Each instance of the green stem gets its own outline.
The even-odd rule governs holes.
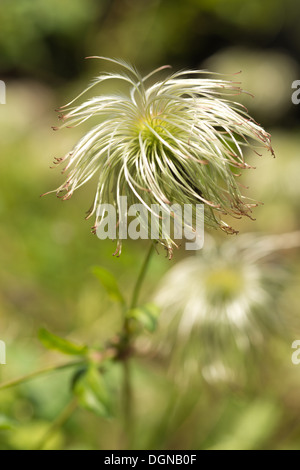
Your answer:
[[[59,365],[54,365],[43,368],[16,379],[11,380],[0,384],[0,390],[15,386],[28,381],[34,378],[43,374],[68,368],[70,367],[77,366],[85,364],[85,361],[79,361],[77,362],[70,362],[65,364]]]
[[[137,305],[140,292],[147,270],[148,269],[150,260],[155,247],[154,243],[151,243],[151,244],[146,257],[142,266],[141,270],[134,288],[131,301],[130,306],[131,309],[136,307]]]
[[[123,347],[125,351],[123,362],[124,371],[123,392],[123,403],[124,415],[125,433],[127,442],[130,442],[133,432],[133,410],[132,403],[133,399],[132,394],[131,367],[130,369],[129,358],[126,353],[130,348],[130,336],[129,323],[127,317],[124,320],[124,326]],[[151,244],[134,287],[130,304],[130,309],[134,308],[138,305],[138,301],[142,285],[146,275],[154,248],[154,243]]]
[[[36,449],[37,450],[43,450],[49,440],[55,433],[57,431],[65,424],[74,412],[78,406],[77,400],[73,398],[63,410],[61,414],[52,422],[52,424],[44,436],[41,440]]]

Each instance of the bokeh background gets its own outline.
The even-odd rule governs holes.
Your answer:
[[[114,273],[123,291],[129,295],[147,248],[144,242],[127,242],[119,259],[113,258],[114,244],[109,241],[100,241],[90,233],[91,222],[83,219],[93,197],[93,185],[78,191],[69,201],[62,202],[53,195],[40,198],[41,194],[57,187],[62,181],[60,170],[50,170],[53,159],[69,150],[84,130],[80,128],[54,132],[50,127],[58,124],[55,109],[72,99],[95,75],[108,68],[104,62],[83,59],[93,54],[121,58],[133,63],[144,75],[160,65],[169,64],[175,69],[198,68],[234,75],[255,98],[246,95],[241,99],[258,122],[271,133],[276,159],[268,155],[250,157],[256,168],[243,176],[249,196],[264,203],[255,210],[256,221],[237,221],[235,227],[243,234],[267,238],[263,249],[274,251],[266,266],[256,265],[258,279],[265,277],[259,288],[268,293],[268,302],[251,310],[257,286],[241,300],[241,315],[251,312],[256,320],[248,331],[243,329],[240,349],[232,339],[237,332],[214,317],[213,325],[197,328],[188,346],[176,329],[159,329],[153,336],[147,335],[139,341],[144,357],[133,361],[135,420],[130,446],[135,449],[298,449],[300,445],[300,367],[291,363],[292,341],[300,339],[299,316],[299,243],[300,187],[299,132],[300,106],[292,103],[292,83],[300,78],[299,57],[300,53],[299,0],[64,0],[0,0],[0,79],[6,83],[6,104],[0,105],[0,179],[0,339],[6,342],[7,365],[0,365],[0,378],[3,382],[66,359],[46,351],[37,338],[38,329],[43,326],[57,334],[96,346],[119,330],[120,322],[119,310],[111,301],[92,272],[92,266],[101,265]],[[36,449],[52,423],[69,403],[71,371],[59,371],[8,390],[0,390],[0,449]],[[205,285],[213,295],[193,297],[196,314],[215,305],[220,311],[232,295],[240,298],[236,282],[240,270],[231,261],[239,255],[229,247],[239,238],[210,232],[207,245],[229,246],[227,255],[208,252],[203,263],[201,253],[197,254],[199,266],[199,290]],[[77,410],[44,442],[43,449],[121,449],[122,424],[118,417],[108,420],[81,409]],[[141,297],[146,300],[165,287],[166,275],[177,264],[184,283],[190,273],[182,263],[188,254],[180,249],[170,262],[161,250],[153,259]],[[168,338],[173,346],[160,348],[162,338]],[[249,249],[257,247],[257,238],[249,238]],[[225,260],[220,270],[216,264],[222,255]],[[252,348],[245,348],[245,337]],[[292,240],[285,235],[294,232]]]

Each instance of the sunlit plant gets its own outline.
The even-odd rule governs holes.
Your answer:
[[[204,220],[206,227],[220,229],[228,233],[236,232],[225,220],[226,216],[235,218],[252,217],[252,208],[257,204],[243,195],[237,179],[241,170],[252,168],[246,161],[246,151],[251,150],[257,153],[261,149],[273,152],[269,134],[249,116],[246,109],[233,98],[242,92],[238,82],[225,80],[218,75],[196,70],[175,72],[151,84],[154,74],[165,73],[166,67],[160,67],[144,77],[132,66],[120,60],[98,57],[119,66],[120,72],[102,73],[76,98],[60,108],[61,128],[78,126],[86,122],[97,121],[65,156],[56,158],[55,163],[64,165],[63,172],[68,174],[67,178],[54,192],[64,200],[69,199],[75,191],[93,179],[97,180],[94,200],[86,218],[95,216],[94,232],[101,223],[104,214],[98,209],[104,204],[113,204],[118,214],[117,227],[122,226],[124,214],[120,207],[121,196],[126,196],[129,206],[139,202],[150,213],[152,204],[159,204],[170,217],[174,217],[172,205],[205,205]],[[177,332],[187,335],[203,323],[210,325],[221,324],[237,333],[243,332],[247,336],[254,326],[251,315],[254,308],[262,306],[267,300],[259,270],[254,266],[246,266],[237,252],[231,252],[235,266],[223,266],[222,253],[209,253],[187,261],[175,271],[175,277],[185,274],[183,279],[167,280],[162,285],[163,292],[156,302],[140,304],[140,293],[156,242],[162,244],[167,249],[170,259],[176,242],[173,237],[162,228],[158,237],[149,244],[149,248],[128,301],[113,275],[98,265],[92,270],[112,300],[119,304],[122,317],[122,327],[117,335],[113,334],[104,345],[91,346],[76,343],[53,334],[44,328],[40,330],[39,337],[45,347],[79,358],[75,361],[45,369],[2,385],[3,388],[22,383],[39,374],[67,367],[75,368],[71,383],[74,400],[57,420],[60,425],[79,405],[104,417],[113,415],[116,402],[114,396],[119,390],[115,383],[111,388],[112,368],[117,364],[122,366],[123,380],[121,390],[127,442],[129,447],[132,425],[132,398],[129,362],[132,356],[140,354],[135,339],[143,332],[153,333],[159,321],[159,303],[164,310],[171,306],[170,324],[177,320],[177,309],[172,307],[174,300],[182,314]],[[99,94],[79,104],[73,104],[96,86],[115,79],[127,85],[127,92]],[[118,236],[116,254],[121,255],[122,241]],[[260,336],[257,329],[254,336]]]

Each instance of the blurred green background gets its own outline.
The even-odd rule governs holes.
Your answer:
[[[120,259],[113,258],[114,242],[100,241],[90,233],[91,222],[83,219],[93,197],[92,185],[76,192],[68,202],[62,202],[53,195],[40,198],[40,194],[55,188],[62,182],[60,170],[49,170],[54,157],[61,156],[72,147],[84,130],[80,128],[53,133],[51,126],[58,125],[55,109],[71,100],[107,64],[83,58],[93,55],[121,58],[133,63],[144,75],[160,65],[171,64],[174,70],[185,68],[202,68],[229,74],[242,72],[238,77],[244,88],[255,96],[242,98],[250,113],[272,136],[276,159],[269,155],[250,157],[256,169],[245,174],[242,181],[250,187],[246,194],[263,202],[255,211],[256,221],[237,221],[235,226],[242,233],[277,235],[300,230],[299,135],[300,106],[291,103],[292,81],[300,79],[300,31],[298,23],[300,4],[297,0],[45,0],[0,0],[0,79],[6,83],[6,104],[0,105],[0,179],[0,253],[0,339],[6,342],[7,365],[0,365],[0,380],[6,381],[48,365],[65,361],[61,356],[46,351],[36,337],[41,325],[60,335],[96,346],[119,330],[120,318],[118,311],[91,272],[91,266],[100,265],[114,272],[123,291],[129,295],[147,247],[145,242],[126,242]],[[201,342],[194,339],[193,357],[199,360],[198,368],[188,367],[180,354],[162,359],[155,353],[134,361],[135,430],[130,446],[135,449],[300,449],[300,367],[291,363],[292,341],[300,338],[299,317],[299,248],[280,249],[272,266],[285,272],[274,310],[274,324],[278,315],[286,328],[266,336],[261,347],[257,347],[253,357],[239,351],[234,352],[242,364],[231,381],[217,372],[211,381],[202,367]],[[55,419],[70,401],[70,372],[59,371],[14,388],[0,391],[0,449],[35,449]],[[120,449],[121,421],[117,418],[108,420],[79,409],[45,442],[48,449]],[[159,289],[164,275],[187,255],[182,249],[169,261],[162,251],[153,258],[142,295],[146,301]],[[221,245],[229,236],[213,233],[214,238]],[[140,344],[147,350],[152,339],[147,334]],[[221,326],[217,321],[214,327],[216,336]],[[219,351],[222,360],[227,351]]]

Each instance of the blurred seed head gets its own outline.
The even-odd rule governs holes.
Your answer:
[[[279,236],[264,237],[253,234],[242,235],[233,242],[231,239],[219,244],[210,239],[199,255],[189,257],[179,262],[169,270],[160,284],[155,300],[162,310],[160,321],[160,332],[158,336],[159,349],[171,357],[180,357],[185,366],[200,371],[206,379],[213,382],[225,380],[232,381],[236,374],[246,371],[251,359],[262,351],[268,339],[287,331],[287,325],[283,313],[280,309],[278,300],[288,278],[286,270],[279,264],[274,262],[273,256],[280,251],[300,245],[300,233],[296,232]]]

